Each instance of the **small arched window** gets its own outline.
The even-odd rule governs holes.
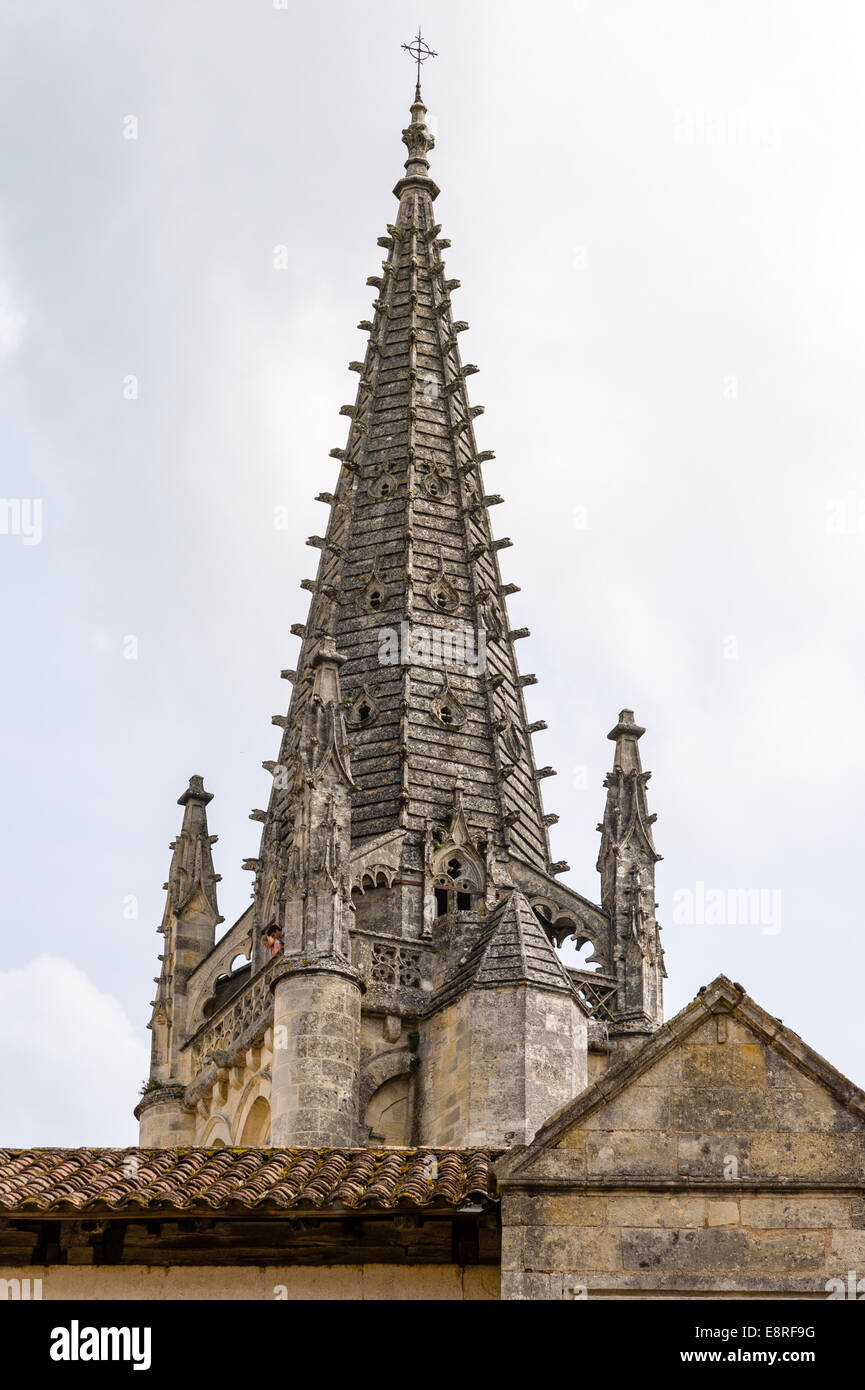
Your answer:
[[[483,877],[477,863],[462,850],[455,849],[442,857],[441,862],[437,865],[434,890],[437,918],[452,912],[466,912],[475,910],[483,895]]]

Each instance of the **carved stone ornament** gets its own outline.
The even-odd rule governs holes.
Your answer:
[[[453,613],[459,608],[459,593],[456,587],[447,577],[444,570],[444,561],[441,557],[438,571],[428,587],[427,594],[430,602],[437,611]]]
[[[359,599],[359,606],[363,611],[377,613],[385,607],[388,595],[388,589],[381,576],[379,570],[378,559],[376,559],[372,572],[368,577]]]
[[[374,724],[378,717],[378,707],[375,699],[365,683],[360,691],[350,698],[346,712],[346,723],[348,728],[352,730],[362,729]]]
[[[431,713],[438,724],[447,729],[459,728],[465,721],[467,716],[465,708],[456,696],[451,688],[448,674],[444,672],[441,689],[433,700],[431,706]]]
[[[393,474],[385,469],[372,478],[367,485],[370,497],[375,501],[386,501],[392,498],[397,488],[397,481]]]

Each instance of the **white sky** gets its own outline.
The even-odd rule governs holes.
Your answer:
[[[561,814],[552,849],[574,867],[567,881],[592,898],[609,730],[625,705],[648,727],[642,744],[660,853],[658,897],[667,953],[669,1015],[722,969],[856,1081],[865,1082],[858,1009],[865,956],[862,938],[863,594],[865,538],[862,383],[865,360],[865,138],[861,73],[865,12],[851,0],[825,7],[788,0],[581,0],[577,4],[426,0],[423,29],[440,55],[424,78],[438,143],[432,157],[450,274],[463,280],[454,308],[473,325],[461,347],[482,372],[471,384],[481,448],[495,449],[486,487],[505,496],[493,524],[516,544],[503,558],[513,626],[532,627],[518,657],[541,681],[528,692],[530,716],[549,721],[535,751],[560,774],[543,785],[547,809]],[[3,8],[0,56],[0,497],[42,501],[42,543],[0,533],[2,680],[0,831],[4,945],[0,1016],[4,1144],[135,1142],[132,1108],[147,1067],[149,1010],[177,798],[192,772],[205,775],[226,919],[245,908],[252,882],[239,863],[258,848],[250,808],[262,805],[287,692],[278,671],[293,664],[308,598],[297,587],[317,559],[302,543],[327,517],[313,496],[336,479],[329,449],[346,441],[338,406],[355,398],[348,360],[361,356],[381,235],[394,215],[413,71],[401,47],[418,22],[404,4],[248,0],[96,0],[58,5],[14,0]],[[780,892],[781,926],[676,924],[673,906],[698,887]],[[138,377],[138,400],[123,399],[126,376]],[[287,270],[272,268],[277,245],[288,247]],[[138,140],[123,139],[128,115],[138,118]]]

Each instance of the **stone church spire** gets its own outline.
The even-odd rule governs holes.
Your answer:
[[[624,1032],[651,1032],[663,1022],[662,981],[666,975],[656,915],[654,865],[662,858],[655,850],[652,829],[656,816],[648,811],[646,787],[652,773],[642,771],[638,742],[646,730],[635,723],[633,711],[624,709],[608,736],[615,744],[613,768],[606,778],[607,798],[603,822],[598,826],[602,836],[597,867],[601,875],[602,904],[610,918],[612,953],[618,985],[615,1028]]]
[[[399,211],[378,244],[387,252],[379,274],[371,277],[374,316],[358,325],[368,340],[363,359],[349,364],[360,380],[354,400],[340,411],[350,421],[346,446],[331,451],[341,464],[335,491],[318,495],[330,511],[325,533],[307,541],[320,554],[317,576],[302,585],[311,595],[308,617],[292,629],[302,638],[296,671],[284,673],[294,686],[288,714],[273,719],[284,730],[279,759],[266,765],[274,779],[256,870],[257,927],[262,929],[271,902],[280,892],[278,865],[295,815],[289,770],[314,686],[316,653],[325,634],[344,657],[340,677],[354,782],[351,797],[351,841],[354,849],[387,835],[400,837],[402,871],[416,874],[423,866],[423,846],[430,830],[446,824],[456,783],[465,786],[465,811],[494,881],[510,886],[509,856],[546,876],[562,867],[552,866],[539,780],[553,770],[535,767],[522,689],[536,679],[519,671],[515,644],[529,632],[510,628],[505,599],[517,586],[502,583],[498,555],[511,541],[494,537],[489,509],[502,499],[486,492],[481,468],[494,457],[477,446],[473,422],[483,409],[470,404],[466,381],[478,368],[463,362],[457,339],[469,325],[456,318],[452,301],[460,282],[447,276],[443,256],[449,246],[432,212],[439,190],[428,171],[433,142],[419,88],[402,138],[409,154],[395,190]],[[393,928],[404,927],[409,906],[399,893],[393,899]]]
[[[394,191],[398,210],[380,238],[382,270],[368,279],[373,295],[363,354],[348,365],[358,378],[354,399],[340,410],[349,423],[333,490],[318,492],[328,522],[306,542],[318,555],[316,574],[302,582],[310,607],[290,629],[300,640],[288,710],[272,717],[281,734],[266,809],[251,812],[262,828],[250,909],[215,943],[218,915],[203,785],[195,778],[183,798],[184,822],[169,876],[165,957],[154,1013],[154,1066],[141,1105],[142,1143],[186,1143],[197,1135],[240,1144],[251,1131],[286,1146],[490,1144],[528,1140],[545,1115],[586,1083],[588,1050],[659,1026],[663,967],[654,910],[654,850],[637,745],[642,732],[626,710],[611,736],[616,742],[600,855],[603,906],[558,881],[568,864],[552,861],[540,784],[554,769],[536,766],[531,738],[547,726],[528,720],[523,691],[537,679],[519,670],[517,643],[531,634],[510,624],[499,556],[512,542],[493,533],[492,510],[503,498],[486,490],[483,471],[495,455],[478,447],[468,382],[478,369],[463,359],[454,299],[460,283],[445,270],[446,239],[433,211],[440,192],[429,171],[433,140],[418,80],[403,140],[408,155]],[[573,939],[588,969],[564,964],[556,949]],[[419,38],[408,49],[420,64],[427,51]]]
[[[290,830],[290,846],[280,884],[285,900],[285,954],[324,955],[345,960],[350,958],[349,917],[351,913],[349,871],[350,843],[350,793],[354,789],[341,701],[339,669],[346,659],[336,651],[332,637],[323,637],[313,658],[315,675],[311,700],[307,706],[292,774],[295,817]]]

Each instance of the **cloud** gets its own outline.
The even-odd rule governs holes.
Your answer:
[[[125,1145],[137,1142],[137,1126],[131,1112],[149,1065],[148,1049],[135,1033],[118,1000],[100,991],[80,967],[56,956],[41,955],[16,971],[0,972],[0,1053],[4,1060],[4,1098],[1,1143],[7,1147],[58,1145]]]

